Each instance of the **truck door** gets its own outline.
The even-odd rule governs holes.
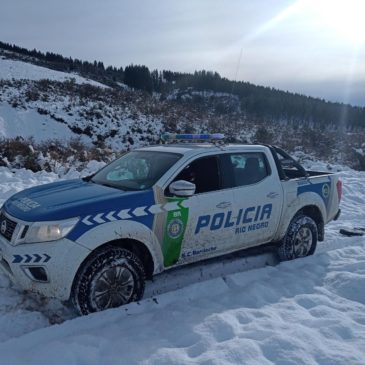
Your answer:
[[[220,156],[223,180],[223,186],[232,188],[233,202],[233,212],[231,222],[235,237],[234,241],[237,248],[253,246],[270,241],[275,234],[279,223],[281,214],[283,197],[282,186],[276,171],[272,171],[266,156],[263,152],[246,152],[242,153],[235,153],[225,154]]]
[[[235,235],[233,230],[226,226],[227,219],[232,213],[233,197],[231,188],[222,190],[218,156],[208,156],[199,158],[186,165],[174,179],[173,181],[183,180],[191,182],[196,185],[196,192],[192,197],[186,198],[169,198],[169,200],[180,200],[179,205],[185,207],[179,211],[172,211],[166,220],[163,248],[165,262],[165,267],[170,266],[176,262],[183,263],[195,261],[217,254],[218,252],[227,251],[235,245]],[[179,242],[174,238],[183,228],[183,233],[179,237]]]

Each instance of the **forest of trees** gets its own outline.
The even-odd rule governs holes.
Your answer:
[[[132,88],[150,93],[155,92],[160,93],[162,98],[175,89],[185,90],[189,88],[199,91],[208,90],[236,95],[240,101],[241,110],[249,117],[274,121],[297,121],[313,123],[319,127],[326,125],[332,125],[336,128],[365,128],[365,108],[330,102],[320,99],[283,91],[267,87],[257,86],[247,82],[239,81],[232,81],[222,77],[216,72],[202,70],[191,73],[183,73],[166,70],[159,71],[155,70],[150,71],[146,65],[129,65],[124,68],[111,66],[105,67],[103,62],[98,61],[90,62],[64,57],[62,55],[49,52],[43,53],[36,50],[28,50],[18,46],[0,42],[0,50],[11,51],[11,56],[17,58],[26,57],[27,61],[61,71],[70,72],[75,72],[83,76],[106,84],[113,87],[118,87],[121,82]]]

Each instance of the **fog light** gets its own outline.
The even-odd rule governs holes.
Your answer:
[[[22,269],[24,270],[24,271],[31,280],[41,282],[48,282],[48,279],[46,271],[44,267],[27,267]]]

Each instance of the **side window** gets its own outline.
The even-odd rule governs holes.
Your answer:
[[[218,168],[218,161],[216,156],[210,156],[206,157],[200,158],[192,162],[183,169],[176,177],[173,181],[181,180],[185,180],[194,183],[196,186],[196,193],[203,193],[218,190],[220,189],[220,184]]]
[[[229,188],[243,186],[257,183],[262,180],[270,174],[270,169],[264,153],[236,153],[234,154],[229,154],[221,155],[222,165],[223,188]]]

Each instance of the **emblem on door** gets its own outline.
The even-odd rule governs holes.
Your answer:
[[[231,203],[230,202],[226,202],[224,201],[216,205],[217,208],[223,209],[227,208],[231,206]]]

